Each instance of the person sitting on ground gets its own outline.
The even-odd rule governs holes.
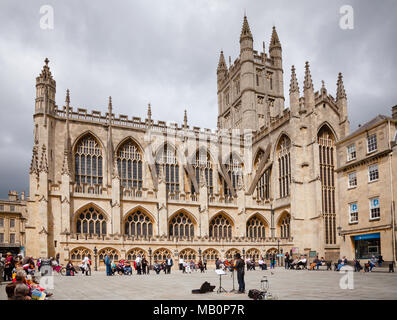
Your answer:
[[[357,259],[355,259],[354,262],[355,272],[360,272],[363,267],[361,265],[359,260]]]
[[[153,270],[157,273],[155,274],[159,274],[162,268],[161,264],[156,260],[154,261]]]
[[[71,260],[69,260],[68,264],[66,266],[66,276],[73,276],[77,273],[76,272],[75,268]]]
[[[124,263],[124,271],[126,275],[132,275],[132,269],[131,264],[127,259]]]

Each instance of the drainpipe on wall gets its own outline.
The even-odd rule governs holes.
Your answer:
[[[395,214],[394,207],[393,178],[392,162],[393,154],[393,149],[389,157],[390,182],[391,200],[391,213],[392,233],[392,255],[394,263],[396,260],[396,250],[395,246],[396,242],[395,231]],[[391,149],[390,136],[390,121],[388,121],[389,133],[388,135],[389,137],[388,141],[389,145],[389,149]]]

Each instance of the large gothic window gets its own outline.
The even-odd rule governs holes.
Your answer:
[[[290,214],[285,214],[280,220],[280,224],[279,222],[280,228],[280,237],[283,238],[290,238],[290,221],[291,219]]]
[[[252,249],[247,250],[246,254],[246,258],[250,258],[252,260],[254,259],[259,260],[260,256],[260,252],[259,250],[255,248],[250,248]]]
[[[194,237],[194,225],[192,219],[189,218],[185,213],[181,212],[177,214],[170,220],[169,225],[169,235],[172,237],[180,237],[178,238],[187,237]]]
[[[241,255],[241,251],[235,248],[230,248],[232,249],[227,250],[225,254],[225,257],[228,259],[234,259],[237,252],[238,253]]]
[[[322,189],[322,214],[324,219],[325,235],[325,240],[326,244],[335,244],[336,242],[335,200],[335,186],[334,171],[335,167],[334,162],[335,142],[335,138],[328,126],[323,126],[318,135],[319,153],[320,173],[320,177]]]
[[[259,218],[256,215],[252,217],[247,221],[246,229],[247,227],[247,237],[254,239],[264,239],[265,237],[265,232],[266,226],[263,220]]]
[[[270,199],[270,184],[271,168],[268,168],[261,176],[257,183],[256,191],[257,193],[257,199],[266,200]],[[256,158],[256,160],[254,164],[254,169],[257,170],[259,169],[259,165],[263,159],[264,155],[264,153],[261,149],[258,154]]]
[[[238,156],[233,153],[228,157],[228,158],[225,164],[226,172],[228,175],[231,181],[233,189],[236,190],[238,186],[239,181],[242,177],[242,162]],[[232,192],[225,181],[222,178],[223,182],[223,186],[224,194],[226,196],[232,197]]]
[[[131,140],[127,140],[119,149],[117,153],[117,160],[118,170],[120,177],[121,186],[127,189],[135,188],[140,190],[142,187],[142,155],[136,144]]]
[[[208,193],[212,195],[213,193],[213,168],[211,160],[209,154],[201,150],[196,153],[195,159],[193,164],[193,168],[195,173],[196,180],[198,185],[200,185],[201,172],[203,172],[206,180],[207,190],[208,188]],[[192,182],[192,193],[195,193],[194,186]]]
[[[225,216],[222,214],[218,214],[210,221],[209,230],[209,236],[218,239],[228,239],[232,238],[232,224],[230,220]]]
[[[160,169],[162,169],[163,177],[165,179],[167,191],[171,192],[175,192],[179,191],[179,167],[176,156],[176,151],[172,147],[167,144],[165,144],[163,148],[158,152],[156,159],[156,166],[157,176],[160,172]]]
[[[203,259],[206,259],[207,261],[207,263],[214,263],[218,257],[219,258],[220,258],[220,254],[219,253],[216,249],[211,248],[207,248],[209,249],[204,250],[203,255]]]
[[[153,236],[153,224],[150,218],[146,214],[139,210],[137,210],[127,216],[125,220],[124,227],[124,234],[129,235],[135,237],[144,237],[144,238]]]
[[[142,258],[147,256],[146,252],[143,249],[139,248],[132,248],[126,255],[127,259],[131,261],[135,261],[138,256],[138,255]]]
[[[106,256],[107,255],[111,261],[115,263],[116,265],[119,260],[120,256],[119,252],[115,249],[111,248],[104,248],[98,251],[99,265],[102,266],[104,265],[104,260]]]
[[[291,174],[290,153],[291,142],[289,138],[284,135],[281,139],[279,143],[277,152],[279,171],[279,190],[280,198],[287,197],[290,193]]]
[[[75,149],[75,180],[77,185],[82,185],[86,184],[91,185],[102,185],[103,176],[102,169],[102,151],[97,141],[92,135],[88,134],[81,139],[78,143]]]
[[[92,255],[90,250],[86,248],[82,247],[80,247],[73,249],[70,253],[70,258],[72,261],[72,262],[80,264],[82,260],[86,257],[87,257],[90,259],[92,259]]]
[[[76,224],[76,234],[87,234],[106,235],[107,231],[106,229],[107,225],[105,215],[93,207],[91,206],[81,210],[77,215]]]

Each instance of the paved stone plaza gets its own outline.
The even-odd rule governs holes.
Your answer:
[[[55,295],[50,299],[60,299],[64,300],[75,299],[81,300],[88,299],[138,299],[149,300],[164,299],[168,300],[189,299],[249,299],[247,295],[226,293],[211,293],[199,295],[191,295],[191,290],[199,287],[206,280],[218,288],[219,278],[212,269],[203,274],[196,272],[189,274],[184,274],[174,269],[171,275],[160,274],[121,276],[106,277],[104,272],[96,272],[90,277],[80,275],[73,277],[55,276],[55,288],[51,291]],[[285,270],[277,267],[274,271],[254,271],[246,272],[246,289],[260,288],[260,280],[265,274],[268,278],[270,283],[270,292],[281,300],[298,299],[325,299],[329,300],[338,299],[344,300],[349,299],[397,299],[397,273],[383,273],[379,272],[365,273],[354,273],[354,290],[340,289],[339,282],[343,274],[332,271]],[[229,292],[232,288],[232,282],[230,274],[222,277],[222,286]],[[0,300],[6,299],[4,284],[2,284],[0,290]]]

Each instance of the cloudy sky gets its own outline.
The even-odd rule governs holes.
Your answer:
[[[107,96],[112,95],[114,112],[145,118],[148,101],[152,104],[153,119],[182,122],[184,108],[188,111],[189,124],[209,128],[215,128],[217,112],[216,85],[216,70],[220,49],[234,61],[239,53],[239,38],[245,10],[254,38],[254,48],[261,51],[263,40],[268,49],[272,26],[277,28],[283,51],[285,94],[288,95],[291,64],[295,64],[301,89],[304,75],[304,62],[309,61],[316,91],[320,88],[321,80],[325,81],[328,92],[335,96],[337,74],[342,71],[348,99],[349,116],[352,130],[380,113],[390,115],[392,105],[397,104],[395,75],[396,71],[396,60],[397,1],[346,0],[340,1],[316,1],[162,0],[64,1],[0,0],[0,96],[1,100],[0,135],[0,198],[6,197],[9,189],[28,191],[28,171],[31,157],[35,90],[35,77],[40,73],[45,57],[50,58],[50,68],[57,82],[57,104],[63,107],[66,88],[71,90],[71,106],[107,111]],[[354,8],[354,30],[340,29],[340,7],[347,4]],[[40,29],[40,7],[44,5],[51,5],[54,10],[54,30]]]

